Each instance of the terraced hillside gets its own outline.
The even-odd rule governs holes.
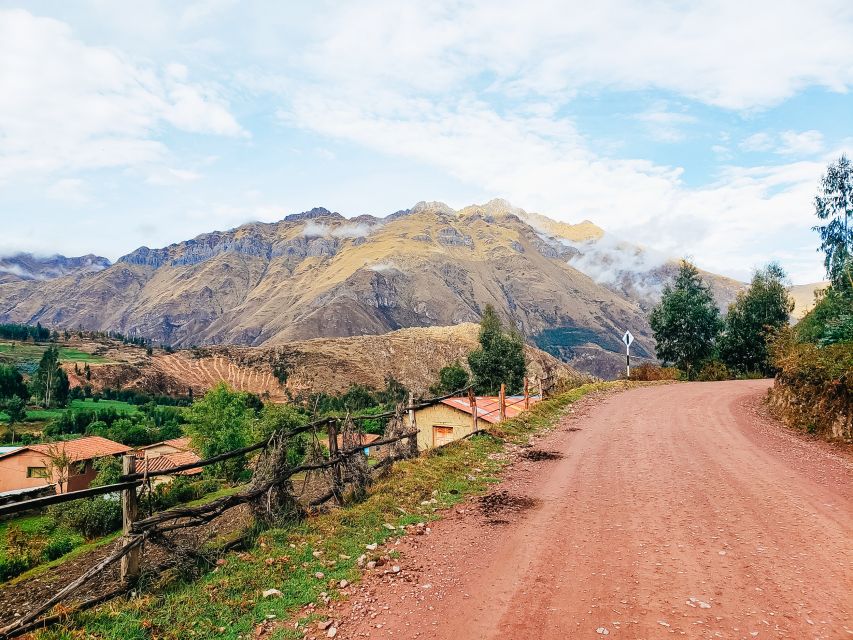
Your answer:
[[[191,387],[196,396],[223,380],[236,389],[252,392],[276,402],[286,401],[289,394],[344,391],[354,383],[376,388],[384,387],[386,376],[392,376],[416,393],[425,393],[436,380],[441,367],[456,360],[465,363],[467,354],[477,346],[478,325],[465,323],[452,327],[408,328],[381,335],[295,341],[272,347],[204,347],[167,353],[157,348],[150,357],[141,349],[133,350],[121,360],[120,350],[100,349],[110,355],[111,363],[90,365],[89,379],[81,372],[76,374],[72,364],[64,365],[75,385],[89,384],[96,388],[135,388],[156,394],[185,395]],[[528,346],[526,350],[531,375],[546,380],[546,384],[555,384],[562,380],[575,380],[584,377],[574,369],[539,349]]]

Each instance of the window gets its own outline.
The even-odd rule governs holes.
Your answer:
[[[27,478],[48,478],[48,472],[46,467],[27,467]]]

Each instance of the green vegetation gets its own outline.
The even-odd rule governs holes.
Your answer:
[[[458,391],[467,387],[470,379],[468,372],[458,360],[444,367],[439,372],[439,379],[437,383],[430,387],[430,393],[436,397],[443,396]]]
[[[523,390],[526,367],[523,338],[515,331],[505,332],[501,321],[492,305],[487,305],[481,319],[479,336],[480,348],[473,351],[468,355],[468,361],[474,380],[475,389],[477,393],[488,395],[497,395],[503,382],[506,386],[507,394],[517,394]]]
[[[814,227],[821,235],[821,249],[825,254],[825,267],[831,284],[811,312],[806,315],[793,330],[782,331],[772,345],[773,364],[778,370],[770,404],[788,424],[828,438],[850,441],[853,437],[853,230],[849,224],[853,212],[853,167],[844,155],[836,163],[831,164],[822,180],[815,202],[815,212],[818,218],[830,222]]]
[[[725,318],[724,329],[719,341],[719,355],[723,365],[715,368],[716,377],[708,377],[710,372],[703,370],[707,379],[720,379],[724,369],[743,375],[755,372],[767,377],[775,372],[769,354],[768,342],[783,328],[787,326],[794,304],[788,292],[787,276],[779,264],[771,263],[763,269],[756,271],[748,289],[738,294],[736,301],[730,305]]]
[[[47,409],[54,407],[63,407],[67,405],[70,387],[67,375],[60,367],[59,352],[55,347],[49,347],[43,354],[30,385],[32,394]]]
[[[13,342],[11,343],[0,343],[0,363],[4,362],[10,364],[27,368],[27,365],[36,365],[48,348],[58,348],[60,362],[76,362],[97,364],[108,362],[102,357],[71,348],[63,347],[54,347],[44,344],[22,343]]]
[[[223,382],[207,392],[202,399],[195,402],[188,412],[185,430],[190,437],[194,446],[204,458],[211,457],[247,446],[254,430],[253,423],[258,418],[258,412],[250,404],[249,394],[233,391]],[[247,461],[245,457],[238,457],[216,464],[211,467],[213,473],[224,477],[233,482],[238,480],[246,470]]]
[[[366,544],[381,543],[405,533],[405,526],[440,518],[440,510],[458,503],[468,495],[483,492],[496,481],[505,461],[496,455],[504,449],[504,441],[525,443],[531,435],[551,427],[570,404],[591,391],[616,387],[623,383],[602,383],[576,388],[551,400],[537,404],[529,411],[500,425],[500,437],[478,436],[431,451],[428,455],[395,465],[388,477],[374,484],[365,500],[284,528],[269,530],[260,535],[259,543],[247,552],[227,555],[216,571],[192,582],[172,574],[164,576],[155,590],[141,596],[77,615],[63,627],[38,633],[39,640],[58,640],[72,637],[83,628],[88,637],[104,640],[144,640],[153,637],[169,640],[185,637],[234,640],[249,637],[254,627],[269,616],[285,622],[303,605],[320,600],[321,591],[336,597],[336,584],[341,580],[356,581],[361,573],[356,562],[360,555],[379,556],[381,551],[365,552]],[[303,638],[302,629],[294,630],[292,622],[279,628],[273,638]],[[261,591],[273,587],[282,591],[282,597],[263,599]],[[435,498],[436,504],[421,504]]]
[[[672,363],[685,373],[688,379],[694,379],[703,363],[714,354],[717,337],[722,326],[718,309],[711,294],[709,286],[702,280],[696,267],[686,260],[682,260],[678,274],[673,285],[665,285],[661,302],[651,313],[650,322],[657,345],[656,350],[658,358],[665,363]]]
[[[828,166],[826,174],[822,177],[818,194],[815,199],[815,213],[819,220],[828,222],[822,225],[816,225],[813,229],[819,232],[821,239],[820,249],[825,255],[824,262],[827,274],[833,288],[839,290],[849,287],[853,273],[853,220],[853,163],[843,154],[838,160]]]
[[[64,526],[60,525],[50,516],[41,515],[39,516],[27,516],[0,523],[0,581],[7,581],[40,563],[54,560],[66,554],[83,543],[83,537]]]

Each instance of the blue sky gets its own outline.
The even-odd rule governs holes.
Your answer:
[[[798,283],[822,278],[811,201],[825,164],[853,147],[853,4],[846,2],[602,2],[596,3],[516,2],[235,2],[230,0],[122,3],[83,0],[79,2],[0,2],[0,252],[95,253],[114,259],[140,245],[159,246],[255,219],[269,221],[319,205],[350,215],[389,213],[423,200],[442,200],[455,207],[502,197],[523,208],[569,222],[590,219],[616,235],[674,256],[690,255],[704,268],[742,278],[770,259],[780,260]]]

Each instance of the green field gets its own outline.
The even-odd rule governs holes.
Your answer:
[[[65,408],[43,409],[27,410],[27,422],[42,422],[55,419],[59,417],[67,411],[94,410],[112,408],[118,411],[132,414],[139,410],[137,405],[121,401],[102,399],[96,403],[91,399],[76,399],[71,402],[69,407]],[[5,421],[9,418],[4,412],[0,411],[0,421]],[[17,425],[16,430],[20,432],[27,430],[22,428],[22,425]]]
[[[42,343],[36,344],[32,343],[12,342],[0,342],[0,363],[18,365],[37,364],[50,344]],[[59,352],[60,360],[66,362],[74,362],[98,364],[108,362],[104,358],[72,348],[60,347]]]

